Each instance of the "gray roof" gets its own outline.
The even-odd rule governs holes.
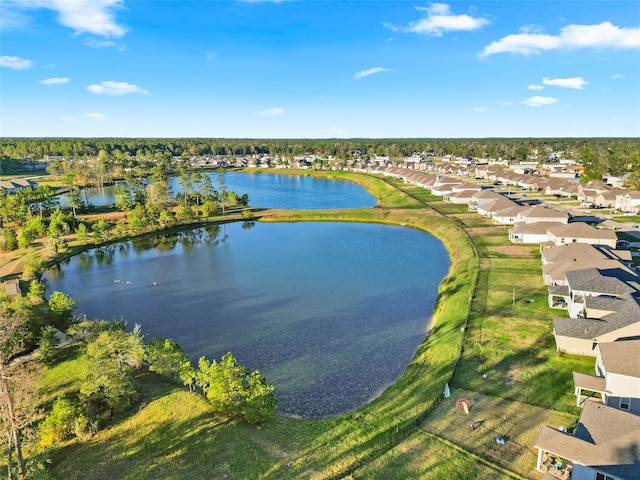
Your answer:
[[[621,280],[622,270],[616,269],[600,270],[596,268],[587,268],[587,269],[568,271],[565,273],[569,287],[573,291],[581,291],[609,295],[615,295],[619,296],[636,291],[638,290],[629,284],[632,280],[631,278],[626,278],[627,282]]]
[[[640,340],[627,340],[625,341],[610,342],[600,343],[597,347],[600,351],[603,363],[607,373],[614,373],[634,377],[640,377]]]
[[[555,335],[583,339],[596,339],[601,336],[632,325],[636,325],[636,335],[640,336],[640,307],[632,296],[627,296],[618,300],[616,306],[618,310],[600,319],[590,318],[555,318],[553,321]]]
[[[586,401],[574,435],[562,432],[548,426],[543,426],[534,445],[536,447],[583,465],[596,468],[600,471],[617,477],[621,479],[629,479],[640,478],[640,424],[640,416],[629,413],[594,402]]]
[[[565,296],[565,297],[570,295],[570,292],[568,286],[562,285],[550,285],[548,288],[548,294],[550,295]]]

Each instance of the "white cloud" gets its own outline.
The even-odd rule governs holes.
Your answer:
[[[107,115],[101,113],[97,113],[93,112],[95,113],[88,113],[83,115],[83,117],[88,119],[95,120],[101,120],[99,121],[105,120],[109,118]]]
[[[543,85],[554,86],[576,89],[584,89],[582,88],[589,83],[580,77],[576,77],[560,79],[552,79],[546,76],[543,80]]]
[[[383,67],[376,67],[356,73],[353,78],[356,80],[358,80],[371,75],[378,73],[390,71],[391,70]]]
[[[276,116],[281,115],[285,113],[284,109],[283,109],[279,107],[274,107],[261,111],[259,114],[262,116]]]
[[[531,83],[528,87],[529,90],[542,90],[544,87],[540,85],[532,84]]]
[[[522,33],[508,35],[486,46],[480,56],[486,56],[498,53],[511,53],[527,55],[532,54],[539,54],[543,51],[552,50],[569,50],[583,48],[603,48],[626,49],[640,49],[640,28],[627,28],[615,26],[608,21],[597,25],[569,25],[562,28],[559,35],[553,35],[538,33]]]
[[[500,106],[510,106],[514,104],[514,101],[507,101],[505,102],[498,102],[497,105]]]
[[[550,105],[556,103],[558,99],[551,97],[534,96],[527,99],[521,102],[524,105],[532,107],[537,107]]]
[[[623,78],[625,76],[621,74],[615,74],[610,78],[615,79]]]
[[[56,85],[60,85],[68,83],[71,79],[64,77],[51,77],[53,78],[48,78],[41,81],[39,83],[43,85],[49,85],[47,86]]]
[[[64,121],[72,121],[73,119],[73,117],[68,115],[61,115],[59,118]]]
[[[395,31],[410,32],[435,36],[440,36],[447,31],[469,31],[478,29],[490,23],[487,19],[481,18],[477,18],[464,14],[458,15],[452,14],[449,5],[440,3],[431,3],[426,7],[416,7],[416,10],[426,12],[426,16],[404,27],[399,27],[388,24],[385,25]]]
[[[86,45],[92,48],[116,48],[120,51],[126,50],[126,45],[118,43],[111,40],[98,40],[94,38],[90,38],[85,41],[85,45]]]
[[[4,67],[19,70],[27,69],[32,67],[33,63],[31,60],[25,59],[15,56],[6,56],[2,55],[4,56],[0,56],[0,67]]]
[[[149,95],[148,91],[136,85],[125,82],[105,81],[100,84],[93,84],[86,87],[87,90],[95,94],[103,94],[113,96],[117,96],[137,93],[143,95]]]
[[[475,112],[484,112],[488,109],[485,107],[474,107],[473,110]]]
[[[121,25],[117,24],[113,14],[114,9],[123,8],[123,0],[15,0],[14,4],[19,7],[26,8],[42,8],[57,11],[59,23],[75,30],[76,33],[90,33],[98,36],[120,38],[126,33],[127,29]]]

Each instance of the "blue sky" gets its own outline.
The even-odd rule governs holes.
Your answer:
[[[3,0],[0,4],[0,136],[318,138],[493,137],[583,137],[640,136],[640,1],[496,1],[462,2],[295,0],[267,1]]]

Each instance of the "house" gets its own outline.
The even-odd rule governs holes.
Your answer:
[[[528,224],[524,223],[516,224],[513,228],[509,230],[509,240],[513,243],[524,243],[539,244],[548,240],[548,228],[559,224],[555,222],[540,222],[538,223],[534,223]]]
[[[604,404],[611,407],[630,412],[636,415],[640,415],[640,340],[621,341],[601,343],[595,348],[596,360],[595,364],[596,376],[582,374],[574,372],[574,383],[578,406],[582,406],[590,397],[583,395],[583,390],[600,393]]]
[[[5,180],[0,180],[0,190],[1,190],[7,193],[12,193],[29,188],[33,189],[37,188],[38,184],[31,180],[24,178],[19,179]]]
[[[547,222],[555,222],[565,224],[567,224],[569,220],[569,214],[566,212],[559,212],[554,210],[547,205],[541,204],[528,207],[527,209],[523,210],[517,215],[516,222],[530,223]]]
[[[640,192],[636,191],[628,191],[622,195],[616,198],[616,208],[623,212],[637,212],[640,207]]]
[[[598,247],[583,243],[570,243],[541,250],[543,283],[547,285],[566,285],[566,279],[565,272],[573,270],[580,270],[593,267],[604,270],[620,268],[629,274],[634,273],[630,270],[631,258],[631,252],[627,250],[613,250],[606,247]]]
[[[567,285],[548,287],[549,305],[553,308],[561,307],[567,309],[571,318],[554,318],[553,328],[557,351],[578,355],[596,356],[595,348],[599,343],[615,341],[619,339],[640,338],[640,306],[639,301],[640,287],[637,276],[625,272],[619,269],[601,270],[593,268],[565,272]]]
[[[570,472],[572,480],[632,480],[640,478],[640,417],[605,405],[590,401],[585,404],[573,434],[546,425],[542,426],[534,445],[538,449],[537,466],[538,471],[558,474]]]
[[[570,243],[586,243],[594,245],[604,245],[616,248],[617,236],[613,230],[597,229],[583,222],[575,222],[567,224],[557,224],[548,229],[548,241],[556,245],[560,245]]]

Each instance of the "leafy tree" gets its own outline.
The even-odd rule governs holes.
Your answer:
[[[53,326],[49,326],[42,327],[39,345],[35,359],[40,363],[44,365],[52,365],[57,356],[57,341],[56,330]]]
[[[62,292],[55,291],[51,295],[48,301],[48,306],[53,324],[58,327],[64,330],[71,324],[73,317],[73,313],[78,306],[76,301],[70,296]]]
[[[109,416],[116,412],[122,411],[130,407],[137,396],[130,369],[140,368],[144,354],[144,345],[140,333],[140,328],[137,324],[131,334],[121,330],[107,330],[102,332],[92,341],[88,344],[84,356],[86,366],[85,377],[80,389],[81,394],[87,396],[90,402],[99,408],[103,404],[109,409]]]
[[[243,415],[246,421],[252,424],[265,422],[271,420],[275,415],[275,411],[277,404],[277,400],[274,394],[274,386],[267,384],[265,379],[258,370],[254,370],[247,380],[248,385],[243,407]]]
[[[45,283],[37,279],[33,279],[30,284],[29,290],[27,296],[32,303],[37,304],[43,303],[46,289]]]
[[[211,403],[215,411],[229,416],[242,416],[248,423],[260,423],[270,420],[274,416],[277,403],[272,385],[268,385],[259,371],[255,370],[249,376],[244,366],[240,365],[231,353],[226,353],[219,362],[214,361],[210,362],[203,357],[199,359],[198,368],[195,372],[195,382],[203,391],[206,397]],[[192,371],[185,367],[187,374],[180,377],[186,381]]]
[[[78,240],[83,241],[87,238],[88,232],[88,228],[86,224],[82,222],[80,223],[79,223],[76,229],[76,233],[78,238]]]
[[[155,337],[145,346],[145,358],[149,364],[149,370],[158,374],[169,377],[175,380],[179,379],[182,367],[188,360],[188,356],[180,345],[169,339],[164,339],[159,337]]]
[[[11,228],[4,228],[0,233],[0,249],[7,251],[12,251],[18,249],[18,240],[17,235],[15,230]]]
[[[196,380],[197,384],[201,387],[206,397],[213,406],[215,411],[228,415],[239,415],[242,411],[242,405],[245,394],[245,387],[244,382],[247,375],[246,369],[241,365],[237,361],[230,352],[223,356],[219,363],[214,360],[210,362],[203,357],[200,358],[198,364],[198,376]]]
[[[42,268],[42,261],[36,252],[31,250],[24,255],[23,266],[22,278],[26,280],[30,280],[39,276],[41,272]]]

